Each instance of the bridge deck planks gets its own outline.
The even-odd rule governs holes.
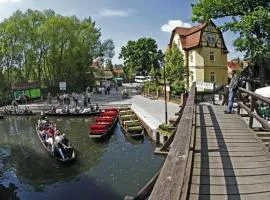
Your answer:
[[[269,155],[261,144],[241,118],[235,114],[231,114],[227,115],[223,113],[223,107],[204,105],[197,106],[196,119],[196,128],[195,145],[193,166],[192,175],[190,181],[189,199],[205,199],[209,200],[216,199],[220,200],[225,199],[269,199],[270,193],[270,159]]]

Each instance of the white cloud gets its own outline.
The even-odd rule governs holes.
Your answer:
[[[12,2],[17,3],[21,2],[21,0],[20,0],[0,0],[0,4],[3,3],[14,3]]]
[[[166,32],[172,32],[173,29],[177,27],[184,27],[188,28],[192,27],[192,25],[188,23],[184,23],[183,21],[179,20],[169,20],[167,24],[163,24],[161,27],[161,31]]]
[[[125,10],[107,9],[103,9],[97,14],[96,15],[96,16],[101,17],[126,17],[131,15],[133,11],[134,10],[129,9]]]

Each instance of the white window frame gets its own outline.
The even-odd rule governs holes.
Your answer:
[[[209,25],[208,28],[209,31],[213,31],[214,29],[215,28],[211,25]]]
[[[211,33],[207,33],[207,41],[211,43],[215,43],[216,39],[216,38],[215,34]]]
[[[210,72],[210,80],[211,82],[215,82],[216,80],[216,73],[214,72]]]
[[[209,59],[211,61],[215,61],[215,52],[211,51],[210,50]],[[210,58],[214,57],[213,58],[213,59]]]

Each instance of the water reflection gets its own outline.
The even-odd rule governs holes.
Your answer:
[[[17,194],[16,190],[19,189],[12,183],[11,182],[8,186],[8,187],[3,186],[5,185],[0,184],[0,199],[4,199],[2,200],[8,199],[13,200],[17,200],[21,199],[17,196]]]
[[[34,128],[38,116],[31,117],[8,117],[0,121],[0,126],[1,130],[0,135],[0,184],[6,191],[10,191],[10,195],[15,195],[14,198],[18,196],[22,199],[57,199],[61,198],[70,199],[121,199],[127,194],[131,195],[138,191],[155,173],[155,172],[162,164],[163,158],[153,155],[152,151],[153,147],[150,141],[146,139],[142,142],[130,142],[122,133],[119,124],[116,127],[115,132],[105,143],[97,143],[88,137],[88,127],[93,122],[94,118],[49,118],[56,123],[58,128],[67,135],[77,152],[77,158],[74,163],[66,164],[60,163],[55,160],[46,153],[39,141]]]

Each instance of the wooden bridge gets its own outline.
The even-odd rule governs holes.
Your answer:
[[[162,168],[136,196],[125,198],[136,200],[142,199],[161,200],[198,199],[205,200],[216,199],[220,200],[231,199],[235,200],[246,199],[269,199],[270,195],[270,155],[267,146],[270,139],[270,125],[254,112],[256,99],[270,106],[270,100],[246,90],[242,88],[239,89],[238,108],[236,114],[224,114],[224,107],[205,103],[203,104],[196,103],[196,89],[193,84],[185,105],[181,110],[178,128],[161,150],[169,149],[167,157]],[[268,131],[256,133],[253,129],[253,117]],[[241,116],[249,116],[249,127],[245,122]],[[249,95],[250,103],[245,102],[242,97]]]

